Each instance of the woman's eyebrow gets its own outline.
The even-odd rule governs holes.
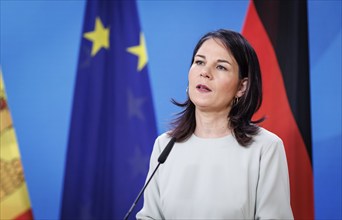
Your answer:
[[[226,63],[230,65],[232,65],[228,60],[222,59],[218,59],[217,62],[221,62]],[[196,54],[195,57],[199,57],[205,59],[207,58],[205,56],[200,54]]]
[[[230,65],[232,64],[227,60],[222,59],[218,59],[217,62],[221,62],[228,63]]]
[[[204,55],[196,54],[195,57],[200,57],[204,59],[206,58]]]

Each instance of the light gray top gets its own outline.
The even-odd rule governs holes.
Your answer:
[[[144,206],[137,215],[137,219],[293,219],[290,203],[290,197],[288,171],[286,157],[282,140],[274,134],[260,127],[260,131],[253,139],[253,143],[248,147],[241,146],[232,135],[219,138],[200,138],[193,135],[186,141],[182,143],[176,143],[165,163],[161,165],[145,191],[144,196]],[[156,139],[150,161],[149,177],[158,163],[157,159],[171,138],[165,132]]]

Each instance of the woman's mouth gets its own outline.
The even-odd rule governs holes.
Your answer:
[[[201,92],[211,92],[211,88],[210,90],[206,85],[200,84],[199,83],[196,87],[196,89],[200,91]]]

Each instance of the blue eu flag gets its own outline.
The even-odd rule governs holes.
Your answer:
[[[153,142],[157,135],[152,98],[150,89],[147,65],[148,61],[144,36],[139,23],[136,1],[88,1],[87,3],[80,50],[71,121],[65,172],[64,187],[61,212],[61,219],[78,220],[123,219],[144,183],[148,167],[149,156],[152,150]],[[142,207],[140,202],[131,216],[132,216]]]

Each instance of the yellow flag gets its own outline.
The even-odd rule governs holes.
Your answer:
[[[9,108],[7,102],[6,94],[1,69],[0,70],[0,220],[28,220],[33,218],[29,197],[26,182],[25,183],[23,168],[21,163],[20,154]]]

